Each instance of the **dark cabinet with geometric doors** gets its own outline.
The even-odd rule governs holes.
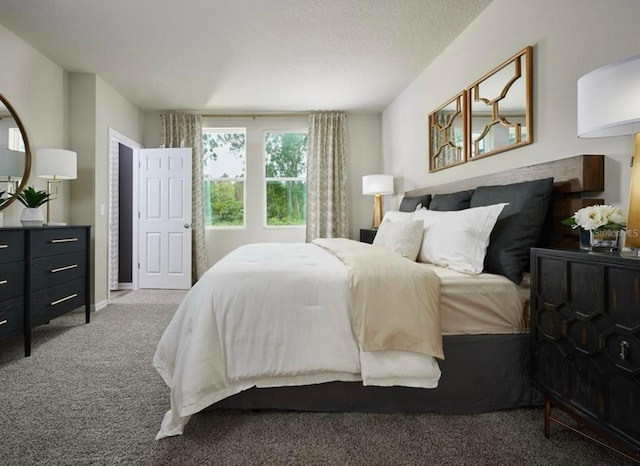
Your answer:
[[[607,444],[640,461],[640,260],[608,254],[533,248],[531,254],[531,299],[532,375],[533,383],[545,395],[545,435],[549,436],[550,422],[572,427],[552,415],[552,408],[559,408],[596,433],[595,439],[603,437],[609,440]],[[579,428],[579,433],[594,438],[587,430]]]

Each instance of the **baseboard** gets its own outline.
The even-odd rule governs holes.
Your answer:
[[[100,302],[92,305],[91,306],[91,310],[94,311],[99,311],[107,307],[108,303],[108,300],[104,300]]]
[[[133,290],[135,289],[133,283],[118,283],[118,290]]]

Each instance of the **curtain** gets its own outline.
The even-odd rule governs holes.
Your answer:
[[[346,145],[346,114],[342,112],[312,112],[309,117],[309,129],[307,163],[307,204],[306,237],[307,243],[317,238],[349,237],[348,175]]]
[[[203,199],[203,174],[202,119],[201,115],[182,113],[165,113],[160,115],[161,119],[161,147],[169,148],[188,147],[192,148],[192,275],[192,279],[194,283],[201,278],[208,268],[208,264],[206,254]]]

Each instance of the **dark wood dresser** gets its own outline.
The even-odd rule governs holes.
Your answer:
[[[532,369],[533,384],[545,394],[545,434],[548,438],[551,421],[561,424],[606,446],[613,447],[636,461],[640,461],[640,260],[607,254],[534,248],[531,253]],[[580,422],[574,426],[553,416],[552,409],[558,407]],[[594,436],[581,427],[585,427],[598,434]],[[604,445],[598,438],[605,438],[610,441]]]
[[[31,351],[31,329],[72,310],[85,306],[85,322],[90,322],[90,266],[89,262],[90,226],[47,226],[26,228],[0,228],[0,339],[19,333],[24,332],[25,356],[29,356]]]

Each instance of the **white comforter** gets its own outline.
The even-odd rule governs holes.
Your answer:
[[[222,399],[254,386],[262,387],[311,384],[333,381],[350,381],[363,380],[364,385],[401,385],[426,388],[436,387],[440,376],[438,365],[432,357],[416,353],[395,350],[368,352],[361,351],[352,330],[350,319],[350,293],[346,270],[341,261],[326,250],[312,244],[270,244],[249,245],[238,248],[213,266],[188,293],[161,338],[153,360],[154,365],[171,390],[171,410],[166,413],[156,439],[181,434],[191,415]]]

